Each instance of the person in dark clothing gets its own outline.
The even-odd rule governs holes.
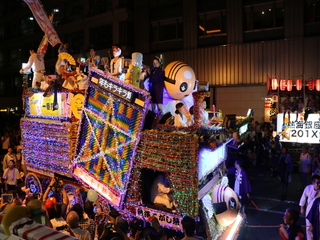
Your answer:
[[[160,58],[156,57],[155,57],[153,61],[153,67],[151,70],[149,81],[149,90],[151,97],[151,98],[153,105],[153,111],[162,111],[163,97],[163,91],[165,86],[164,83],[164,72],[161,67],[162,60]]]
[[[286,147],[282,147],[281,156],[280,154],[279,173],[280,177],[282,186],[282,194],[281,199],[282,201],[285,200],[287,194],[288,186],[289,182],[291,182],[291,173],[293,169],[293,162],[291,157],[288,153],[287,154],[288,150]]]
[[[283,219],[285,224],[287,224],[287,229],[284,228],[283,224],[279,225],[279,233],[282,239],[285,240],[294,240],[298,239],[299,240],[303,240],[304,238],[304,232],[301,226],[297,224],[299,217],[299,213],[297,210],[290,208],[288,208],[284,214],[284,215]]]

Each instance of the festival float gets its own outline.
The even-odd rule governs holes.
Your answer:
[[[43,98],[43,92],[35,92],[31,88],[24,91],[26,115],[21,121],[22,136],[25,160],[29,173],[26,178],[26,185],[35,192],[43,192],[52,176],[57,174],[67,182],[69,195],[77,196],[76,189],[82,186],[93,189],[110,205],[127,215],[148,221],[149,217],[157,217],[161,226],[182,232],[181,220],[185,214],[197,219],[201,219],[206,226],[209,239],[227,239],[229,232],[232,240],[242,220],[239,210],[239,203],[236,195],[228,186],[228,182],[225,176],[227,154],[227,150],[233,139],[229,138],[230,134],[223,127],[205,126],[201,124],[199,108],[207,92],[190,91],[194,99],[195,115],[195,123],[188,127],[177,127],[159,124],[152,130],[150,122],[154,120],[154,115],[150,113],[150,96],[148,92],[130,84],[105,74],[95,69],[90,70],[88,89],[84,92],[58,91],[58,110],[52,110],[52,96]],[[172,197],[176,204],[174,208],[167,208],[160,204],[154,204],[150,198],[152,183],[158,174],[164,174],[168,180],[172,190]],[[221,140],[215,150],[200,146],[202,136],[214,136]]]
[[[107,211],[109,205],[130,218],[139,218],[149,222],[153,218],[157,218],[161,226],[177,231],[183,231],[181,223],[183,216],[189,215],[205,226],[207,239],[236,239],[243,217],[239,211],[240,205],[237,195],[228,185],[225,162],[228,157],[228,146],[233,145],[232,131],[220,126],[222,116],[211,121],[212,125],[203,125],[201,117],[201,105],[205,97],[209,96],[208,89],[201,89],[192,68],[183,62],[175,61],[167,65],[165,69],[164,110],[171,113],[177,102],[182,102],[189,107],[194,106],[194,123],[187,127],[175,127],[171,125],[157,123],[157,116],[151,109],[151,98],[149,92],[140,88],[135,76],[142,69],[134,63],[131,67],[133,74],[124,81],[109,75],[98,69],[91,68],[88,78],[82,77],[79,81],[86,81],[84,89],[64,89],[47,91],[36,89],[26,88],[23,93],[25,116],[21,120],[23,154],[27,168],[26,185],[32,193],[44,193],[52,177],[58,177],[64,181],[70,202],[74,203],[82,201],[77,188],[93,189],[96,193]],[[170,200],[174,205],[168,206],[154,202],[151,195],[153,183],[158,176],[162,176],[170,188]],[[214,137],[217,144],[214,149],[202,144],[204,140]],[[70,56],[63,54],[69,61]],[[239,130],[242,119],[237,125]]]

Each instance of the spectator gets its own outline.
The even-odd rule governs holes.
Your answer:
[[[291,173],[293,170],[293,164],[291,156],[288,154],[288,150],[286,147],[282,147],[280,158],[279,167],[279,173],[281,181],[282,187],[282,193],[281,200],[284,201],[287,195],[288,185],[290,181],[291,183]]]
[[[29,202],[28,200],[27,207],[30,209],[31,217],[34,221],[48,227],[52,228],[51,221],[50,223],[47,211],[43,207],[42,201],[41,201],[38,199],[31,199]]]
[[[184,234],[184,238],[181,240],[197,240],[201,239],[203,240],[203,238],[195,235],[194,233],[196,229],[196,221],[192,218],[188,216],[184,216],[181,222],[183,228]]]
[[[301,183],[302,185],[302,189],[304,189],[309,183],[309,175],[311,175],[311,170],[312,158],[310,154],[308,152],[308,148],[304,146],[303,148],[302,146],[302,152],[300,155],[299,170]]]
[[[79,217],[79,225],[82,229],[86,229],[90,232],[92,239],[93,239],[95,235],[96,223],[94,220],[95,214],[93,211],[94,209],[93,203],[88,201],[86,201],[84,205],[84,209],[83,218]]]
[[[9,132],[6,131],[2,137],[1,136],[2,150],[2,154],[6,154],[10,145],[10,141]]]
[[[308,97],[308,100],[305,110],[304,120],[307,121],[309,113],[313,113],[318,111],[318,104],[316,99],[314,95],[310,94]]]
[[[313,202],[310,202],[311,207],[309,212],[307,216],[306,216],[312,226],[312,229],[313,239],[320,239],[320,200],[320,191],[318,191],[318,193]]]
[[[2,162],[3,170],[3,171],[8,168],[9,163],[12,159],[15,163],[16,161],[16,156],[13,152],[13,148],[11,147],[9,147],[8,150],[7,154],[4,157]]]
[[[143,220],[137,219],[132,221],[131,221],[129,225],[130,227],[131,236],[129,236],[133,239],[140,239],[140,235],[143,229],[144,224]]]
[[[282,223],[279,227],[279,233],[282,239],[283,240],[303,240],[304,238],[304,232],[301,226],[297,224],[299,218],[299,214],[297,210],[289,208],[287,208],[283,218],[284,222],[288,226],[286,230],[283,225]]]
[[[320,176],[318,175],[313,175],[312,178],[312,184],[306,186],[300,199],[299,205],[300,207],[300,213],[303,215],[308,216],[309,213],[312,206],[311,202],[312,203],[316,197],[320,189]],[[313,239],[312,226],[312,225],[308,219],[307,217],[306,219],[306,235],[308,240]]]
[[[17,189],[18,184],[18,179],[20,179],[20,175],[18,169],[17,169],[14,167],[15,163],[13,160],[10,160],[8,166],[9,167],[5,169],[3,174],[3,178],[5,181],[5,190],[6,192]]]
[[[50,220],[52,218],[51,211],[52,204],[50,204],[51,199],[48,198],[54,197],[52,198],[59,199],[61,195],[62,197],[62,201],[61,205],[62,209],[62,214],[61,214],[63,218],[66,216],[66,211],[68,204],[69,201],[68,198],[66,191],[63,186],[63,181],[54,177],[52,177],[51,181],[45,192],[42,197],[42,201],[46,203],[48,202],[48,211],[50,216]]]
[[[19,143],[20,144],[16,146],[16,167],[19,171],[22,170],[25,174],[26,176],[26,172],[24,170],[24,161],[22,153],[22,140],[20,140]],[[23,162],[23,166],[22,164]]]
[[[68,228],[67,223],[63,217],[62,216],[62,205],[59,203],[54,203],[52,207],[52,211],[51,212],[53,217],[50,221],[54,230],[57,230],[64,233],[69,234],[69,233],[66,229]]]
[[[90,240],[92,239],[90,234],[88,230],[84,229],[81,229],[79,226],[79,218],[78,214],[74,211],[70,211],[67,215],[66,221],[70,228],[70,234],[75,236],[75,237],[80,239],[83,240]]]

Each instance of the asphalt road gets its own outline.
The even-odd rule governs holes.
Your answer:
[[[280,181],[276,181],[269,177],[269,179],[262,175],[256,175],[254,178],[250,176],[250,180],[252,188],[251,198],[258,208],[258,209],[251,203],[245,208],[246,218],[246,222],[241,228],[238,240],[280,240],[278,225],[283,223],[283,217],[284,213],[287,208],[293,208],[299,210],[299,206],[298,204],[302,193],[301,186],[298,173],[293,171],[292,176],[292,181],[289,185],[288,194],[285,200],[281,202],[281,195],[282,191]],[[305,223],[304,217],[301,215],[298,223],[304,227]]]

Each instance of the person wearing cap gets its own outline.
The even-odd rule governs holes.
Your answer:
[[[125,74],[123,73],[124,63],[123,58],[121,55],[121,50],[120,48],[116,46],[112,46],[113,54],[114,58],[111,60],[110,65],[110,75],[119,78],[119,79],[124,81],[125,79]]]
[[[43,78],[43,75],[45,72],[44,56],[41,54],[34,51],[36,50],[32,49],[30,51],[29,49],[30,56],[27,65],[23,68],[19,70],[20,74],[22,74],[30,69],[32,69],[33,73],[32,88],[40,88],[41,82]]]

